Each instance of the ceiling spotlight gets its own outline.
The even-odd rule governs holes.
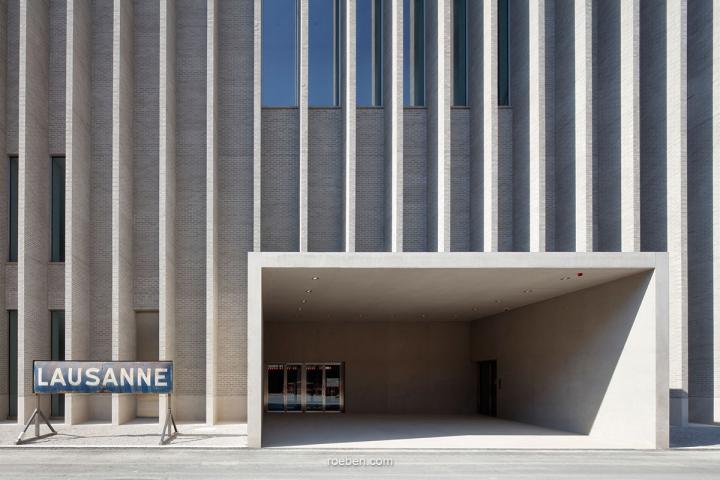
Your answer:
[[[572,277],[566,276],[563,277],[559,280],[563,281],[568,280]]]
[[[304,304],[307,303],[307,299],[302,299],[301,302],[302,303]]]
[[[302,307],[298,307],[298,311],[302,311]]]
[[[309,294],[312,293],[312,290],[310,289],[308,289],[304,292]]]
[[[318,276],[314,276],[313,275],[312,280],[319,280],[319,277]]]
[[[531,293],[534,291],[531,289],[526,289],[522,291],[524,292],[522,293],[527,294]]]

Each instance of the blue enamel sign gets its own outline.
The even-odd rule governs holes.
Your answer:
[[[87,393],[168,394],[172,392],[173,382],[173,365],[172,361],[148,362],[104,362],[74,361],[34,361],[33,366],[34,377],[33,392],[40,394]]]

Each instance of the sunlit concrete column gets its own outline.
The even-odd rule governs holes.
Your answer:
[[[160,0],[159,120],[159,359],[164,360],[175,360],[175,182],[175,4],[173,0]],[[159,418],[160,423],[164,422],[164,412],[166,411],[168,398],[164,395],[160,397],[159,407],[160,411]]]
[[[66,212],[65,299],[66,359],[71,360],[85,360],[90,358],[90,258],[90,180],[92,145],[91,132],[92,115],[91,106],[91,50],[92,46],[91,5],[90,0],[67,0],[66,79],[66,125],[65,130],[66,150]],[[66,412],[65,423],[76,424],[85,421],[89,416],[87,396],[68,394],[65,403]]]
[[[344,113],[345,192],[344,246],[346,252],[355,252],[356,196],[356,24],[356,0],[347,0],[345,6],[344,30],[345,34],[344,71],[343,96],[342,105]]]
[[[640,251],[640,56],[640,0],[627,0],[620,2],[620,72],[621,146],[620,150],[621,156],[621,249],[627,252]]]
[[[712,36],[712,97],[713,101],[712,112],[713,123],[712,128],[712,142],[713,196],[712,200],[713,220],[713,250],[712,255],[713,263],[713,371],[715,375],[714,382],[713,419],[715,423],[720,422],[720,6],[713,4]]]
[[[262,71],[261,67],[262,51],[262,37],[261,33],[262,19],[262,0],[254,0],[253,66],[253,185],[253,251],[261,251],[261,220],[262,216],[261,201],[262,196],[261,185],[262,172],[261,167],[262,158],[261,153],[262,107]]]
[[[499,144],[498,85],[498,0],[485,0],[483,4],[483,98],[484,109],[483,114],[483,199],[484,210],[483,217],[483,250],[487,252],[498,251],[499,243]]]
[[[48,93],[49,31],[49,3],[45,0],[20,0],[19,50],[19,166],[18,271],[18,422],[23,424],[34,408],[32,360],[50,357],[50,335],[47,290],[47,276],[50,247],[50,206],[47,194],[50,190],[48,131]],[[45,398],[41,406],[48,415],[49,401]]]
[[[387,251],[398,252],[403,251],[403,83],[403,1],[386,1],[383,5],[384,10],[383,29],[384,48],[383,65],[384,70],[383,85],[383,100],[385,120],[385,168],[386,198],[389,203],[386,207],[385,238]]]
[[[593,100],[593,0],[575,0],[574,7],[575,53],[574,51],[575,95],[575,236],[576,251],[583,252],[593,251]]]
[[[528,67],[529,75],[529,192],[529,250],[535,252],[541,252],[546,250],[546,109],[546,69],[545,64],[546,38],[545,31],[546,19],[545,0],[529,1],[529,63]]]
[[[218,120],[217,107],[218,83],[217,79],[218,57],[218,35],[217,0],[207,0],[207,62],[206,117],[207,131],[206,147],[207,151],[206,194],[206,422],[210,425],[216,424],[217,412],[215,403],[217,376],[217,330],[218,326],[217,305],[217,235],[218,225],[217,202],[217,140]]]
[[[667,5],[667,171],[667,246],[669,257],[670,301],[669,300],[670,338],[670,419],[672,425],[686,425],[688,417],[688,353],[687,348],[688,334],[688,282],[687,259],[688,234],[687,229],[687,0],[668,0]]]
[[[133,224],[132,158],[133,92],[133,3],[121,0],[115,0],[113,15],[113,99],[112,176],[112,352],[113,360],[133,360],[135,356],[135,323],[133,305],[133,250],[132,246]],[[136,417],[136,404],[134,396],[114,394],[112,404],[112,423],[116,425],[124,423]]]
[[[298,91],[299,95],[298,101],[299,123],[299,219],[299,252],[308,252],[308,217],[309,213],[308,180],[309,176],[308,119],[308,60],[309,40],[308,36],[309,22],[309,0],[299,0],[299,87]]]
[[[434,168],[428,167],[428,182],[436,181],[435,189],[428,185],[428,194],[436,190],[435,207],[428,212],[429,221],[436,220],[436,226],[428,225],[429,240],[428,248],[447,253],[451,248],[451,114],[452,94],[453,2],[449,0],[438,0],[433,4],[428,4],[426,23],[427,27],[428,55],[426,67],[428,71],[427,79],[428,121],[428,162],[434,162]]]

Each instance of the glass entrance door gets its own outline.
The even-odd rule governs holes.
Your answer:
[[[344,385],[343,381],[344,365],[338,361],[333,363],[314,363],[310,364],[294,363],[270,363],[266,365],[265,410],[269,412],[342,412],[344,408]]]

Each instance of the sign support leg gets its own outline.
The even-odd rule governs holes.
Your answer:
[[[168,443],[178,435],[178,432],[172,411],[171,402],[171,394],[168,394],[167,402],[167,406],[166,417],[160,440],[160,445],[164,445]]]
[[[29,418],[26,422],[22,431],[19,435],[16,441],[16,445],[18,445],[57,434],[56,430],[52,426],[40,409],[40,404],[39,395],[35,394],[36,407]],[[22,438],[32,423],[35,427],[34,437],[24,440]],[[40,419],[47,425],[51,432],[40,436]]]

